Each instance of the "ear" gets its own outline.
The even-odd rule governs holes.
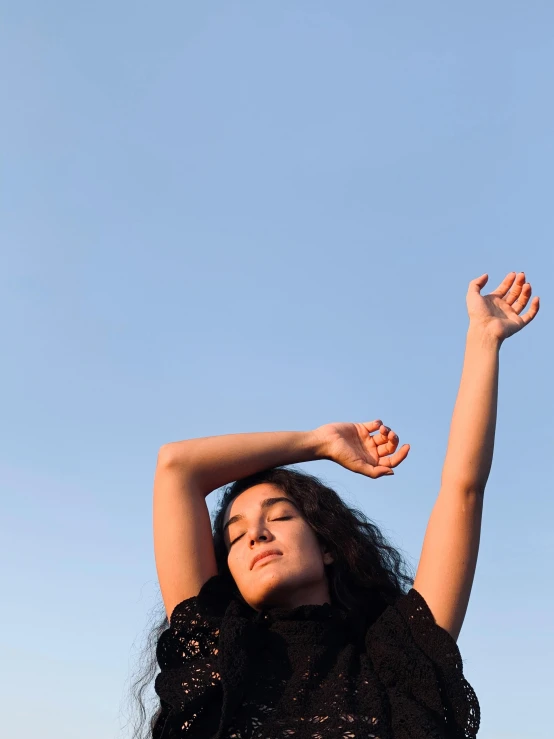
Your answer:
[[[333,556],[327,551],[323,552],[323,559],[325,565],[330,564],[334,562]]]

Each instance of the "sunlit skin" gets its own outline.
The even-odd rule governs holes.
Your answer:
[[[541,306],[523,272],[509,272],[492,293],[481,294],[489,279],[486,273],[470,282],[466,298],[469,321],[461,380],[453,414],[439,492],[429,520],[414,586],[427,602],[437,623],[457,639],[464,619],[472,587],[479,547],[484,493],[492,463],[497,410],[500,347],[505,340],[525,328],[537,315]],[[211,522],[205,510],[203,529],[194,523],[200,504],[209,492],[263,470],[325,459],[370,479],[386,478],[407,458],[410,448],[407,444],[400,446],[397,434],[379,420],[360,423],[330,423],[308,431],[285,431],[235,434],[187,440],[166,445],[160,450],[154,494],[156,559],[164,601],[168,616],[182,599],[194,595],[217,569],[209,539]],[[272,607],[294,608],[300,605],[331,603],[327,577],[331,572],[331,556],[319,543],[314,531],[292,503],[263,509],[262,503],[268,496],[287,495],[267,482],[243,492],[227,506],[224,522],[239,514],[243,516],[224,531],[230,571],[246,601],[256,610]],[[251,568],[252,559],[258,551],[274,546],[283,554]],[[184,556],[175,557],[175,546]],[[183,497],[184,488],[191,492]]]
[[[313,530],[289,497],[279,488],[269,483],[262,483],[243,492],[230,503],[225,514],[224,525],[237,515],[245,517],[228,525],[225,533],[230,571],[243,597],[250,606],[258,611],[271,607],[293,608],[305,604],[322,604],[331,601],[325,566],[333,562],[332,555],[319,543]],[[333,423],[318,428],[317,434],[326,450],[325,456],[352,470],[371,477],[378,477],[392,473],[392,468],[405,459],[409,451],[409,444],[397,449],[399,441],[397,434],[378,420],[370,423]],[[252,560],[259,551],[277,548],[283,553],[251,567]],[[262,509],[262,502],[269,497],[284,497],[292,503],[280,502],[267,509]]]
[[[291,500],[281,489],[269,483],[262,483],[246,490],[233,500],[226,511],[224,523],[237,514],[244,515],[244,519],[231,524],[226,531],[226,541],[228,549],[228,564],[232,575],[243,597],[250,606],[258,611],[271,607],[293,608],[305,604],[322,604],[331,601],[325,567],[333,561],[331,556],[318,541],[313,530],[293,502],[279,502],[264,511],[261,506],[262,500],[272,497],[284,497]],[[261,550],[278,548],[283,555],[262,560],[251,569],[252,558]]]

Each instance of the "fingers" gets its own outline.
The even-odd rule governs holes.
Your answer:
[[[384,476],[394,475],[392,468],[398,466],[407,456],[410,450],[410,446],[406,443],[397,451],[399,440],[398,435],[388,427],[384,425],[379,421],[361,424],[368,430],[379,431],[370,438],[376,446],[379,459],[379,465],[374,465],[360,461],[358,466],[350,468],[355,471],[374,479]]]
[[[508,293],[505,295],[504,300],[510,305],[514,305],[522,295],[526,286],[528,286],[528,293],[524,305],[526,304],[531,292],[531,287],[529,283],[525,283],[525,274],[521,272],[516,275],[516,277]]]
[[[392,454],[396,451],[399,442],[399,438],[397,434],[393,431],[389,429],[386,435],[379,434],[380,438],[383,440],[378,443],[375,436],[374,440],[377,444],[377,452],[379,457]]]
[[[390,427],[381,424],[379,428],[379,432],[372,437],[374,443],[378,447],[389,442],[389,438],[392,436],[397,436],[391,431]]]
[[[399,438],[397,434],[387,426],[381,424],[378,428],[378,432],[371,437],[376,446],[380,464],[376,467],[368,465],[364,473],[371,477],[379,477],[385,474],[393,474],[391,468],[399,465],[408,455],[410,448],[408,444],[403,445],[397,452]],[[362,424],[369,430],[370,426],[376,431],[375,427],[378,422]]]
[[[371,433],[377,431],[381,426],[382,428],[382,424],[381,420],[377,420],[370,422],[362,423],[362,427],[363,425],[369,433]]]
[[[509,272],[499,286],[490,294],[502,298],[506,295],[512,286],[516,277],[516,272]]]
[[[362,464],[357,469],[351,468],[357,472],[373,479],[376,479],[383,476],[388,476],[395,475],[393,471],[390,467],[381,465],[377,466],[374,466],[370,464]]]
[[[388,457],[383,457],[380,461],[380,466],[373,466],[368,464],[358,470],[362,474],[371,478],[376,479],[383,476],[389,476],[394,475],[392,468],[398,466],[407,457],[410,450],[410,446],[406,444],[401,447],[396,453]]]
[[[526,314],[521,317],[522,320],[525,326],[526,325],[535,318],[539,310],[540,306],[540,301],[538,297],[534,297],[532,301],[529,309]]]
[[[380,459],[380,466],[393,468],[397,466],[406,459],[410,450],[410,445],[404,444],[400,449],[390,456],[384,457]]]
[[[377,467],[372,467],[368,466],[368,468],[363,474],[372,478],[372,479],[376,479],[383,476],[394,476],[395,473],[389,468],[381,466]]]
[[[492,294],[502,298],[511,306],[515,313],[519,315],[528,305],[532,292],[531,284],[525,281],[525,272],[516,273],[510,272],[496,290]],[[540,308],[540,301],[537,296],[531,301],[528,312],[521,317],[524,325],[526,325],[535,318]]]
[[[372,437],[373,442],[376,446],[378,455],[380,457],[393,454],[396,450],[399,442],[399,438],[397,434],[387,426],[381,425],[379,429],[379,432]]]
[[[525,282],[519,287],[519,291],[515,289],[515,284],[505,300],[511,305],[513,310],[518,314],[525,308],[531,295],[532,289],[530,283]]]

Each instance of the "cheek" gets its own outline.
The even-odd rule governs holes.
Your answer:
[[[302,569],[307,569],[319,568],[322,561],[322,554],[317,539],[311,529],[307,530],[305,528],[296,532],[291,532],[291,536],[285,543],[296,566]]]
[[[294,541],[297,546],[301,548],[307,553],[313,554],[319,550],[317,539],[313,531],[308,527],[304,526],[294,532]]]
[[[244,561],[240,556],[237,551],[233,550],[228,554],[227,561],[228,567],[233,579],[237,580],[245,568]]]
[[[227,564],[230,570],[232,571],[235,563],[235,557],[233,552],[229,552],[227,556]]]

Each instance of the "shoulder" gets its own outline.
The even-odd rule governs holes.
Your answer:
[[[217,653],[221,624],[229,605],[236,597],[234,589],[220,575],[215,575],[204,584],[197,595],[185,599],[176,605],[171,614],[168,627],[160,635],[157,644],[156,655],[161,670],[181,667],[188,662],[204,658],[212,657]]]
[[[207,580],[201,588],[197,595],[184,599],[175,606],[169,618],[170,627],[175,628],[186,623],[198,613],[212,618],[223,617],[230,602],[238,597],[236,590],[228,580],[220,575],[214,575]]]
[[[160,670],[155,680],[155,691],[170,713],[178,714],[180,725],[192,725],[200,715],[209,711],[212,705],[217,713],[221,695],[220,653],[220,635],[224,618],[235,598],[235,592],[223,578],[216,574],[207,581],[196,595],[185,599],[176,605],[171,614],[168,627],[159,637],[156,650],[156,655]]]
[[[388,598],[388,604],[377,619],[368,628],[366,639],[370,642],[375,639],[386,640],[388,636],[396,645],[401,641],[414,645],[436,663],[451,670],[462,672],[462,661],[459,649],[455,641],[447,631],[438,625],[425,599],[413,586],[408,591],[397,596]]]
[[[416,696],[423,706],[442,717],[452,730],[463,730],[468,739],[475,736],[480,722],[480,708],[475,692],[464,676],[462,658],[457,644],[449,633],[437,624],[429,607],[422,595],[413,587],[409,591],[391,599],[389,604],[366,631],[366,649],[378,674],[388,690]]]

